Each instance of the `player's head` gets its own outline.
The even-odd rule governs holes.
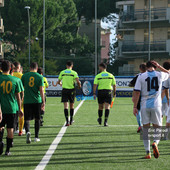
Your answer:
[[[19,72],[21,68],[21,64],[19,62],[15,62],[13,63],[15,67],[15,70]]]
[[[107,69],[107,65],[105,63],[101,63],[100,62],[99,67],[100,72],[101,72]]]
[[[73,68],[73,62],[71,61],[67,61],[66,66],[68,68]]]
[[[4,60],[2,63],[1,68],[4,73],[8,73],[7,72],[9,73],[11,68],[11,64],[8,60]]]
[[[167,61],[163,63],[163,67],[167,70],[170,70],[170,62],[168,61]]]
[[[38,68],[38,64],[36,62],[32,62],[34,63],[31,63],[30,68],[30,70],[35,71],[37,72]]]
[[[43,71],[42,67],[39,67],[37,72],[41,75],[43,75]]]
[[[13,73],[15,69],[15,65],[12,63],[11,62],[11,66],[10,73],[8,74],[13,75]]]
[[[156,69],[156,66],[154,64],[153,65],[151,61],[148,61],[146,64],[147,69],[153,68],[151,69]]]
[[[146,63],[143,63],[139,65],[140,72],[142,73],[146,72]]]

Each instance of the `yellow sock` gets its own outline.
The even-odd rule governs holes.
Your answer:
[[[19,116],[19,132],[22,132],[24,125],[24,115],[21,119]]]

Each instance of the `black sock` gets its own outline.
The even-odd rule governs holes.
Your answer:
[[[26,133],[29,132],[30,132],[30,124],[28,120],[26,121],[25,122],[25,127]]]
[[[73,120],[74,113],[74,109],[70,109],[70,122],[74,121]]]
[[[106,109],[105,112],[105,122],[107,122],[109,115],[110,110],[108,109]]]
[[[40,120],[35,120],[35,138],[38,138],[39,134],[40,126]]]
[[[3,140],[4,130],[3,128],[0,132],[0,144]]]
[[[11,147],[12,147],[13,139],[14,138],[6,138],[6,144],[7,144],[6,148],[6,152],[9,152]]]
[[[102,118],[103,114],[103,110],[98,110],[98,114],[99,118]]]
[[[65,119],[66,117],[66,121],[68,124],[68,109],[64,109]]]

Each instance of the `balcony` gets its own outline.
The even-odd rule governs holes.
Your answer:
[[[0,18],[0,31],[1,33],[5,31],[4,30],[3,20],[4,19]]]
[[[4,0],[0,0],[0,7],[4,7]]]
[[[145,22],[149,22],[149,10],[145,10],[141,9],[143,10],[136,10],[135,12],[131,13],[123,13],[121,17],[122,23],[126,24],[129,23]],[[170,8],[155,8],[151,10],[151,21],[154,22],[166,21],[170,22]]]
[[[116,8],[120,8],[121,6],[128,5],[134,5],[135,3],[135,1],[133,0],[124,0],[116,2]]]
[[[122,44],[121,50],[122,54],[137,54],[148,53],[149,49],[149,43],[147,42],[142,42],[128,41],[124,41]],[[167,40],[163,41],[155,41],[151,42],[150,49],[151,53],[163,53],[170,52],[169,46],[170,44],[170,40]]]

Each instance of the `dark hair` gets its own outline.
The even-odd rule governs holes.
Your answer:
[[[11,64],[8,60],[4,60],[2,63],[1,68],[3,72],[6,72],[10,70],[11,68]]]
[[[4,59],[0,59],[0,69],[2,64],[3,60]]]
[[[16,69],[17,67],[18,69],[19,65],[22,65],[18,62],[15,62],[13,63]]]
[[[33,69],[37,69],[38,68],[38,64],[36,62],[32,62],[34,63],[31,63],[30,68]]]
[[[104,68],[102,69],[107,69],[107,65],[104,63],[100,63],[99,66],[100,67]]]
[[[10,74],[12,74],[13,70],[14,72],[15,66],[12,62],[11,65]]]
[[[163,67],[168,70],[170,69],[170,62],[168,61],[167,61],[163,63]]]
[[[39,67],[37,72],[40,74],[43,74],[43,71],[42,67]]]
[[[146,67],[148,68],[153,67],[156,69],[156,66],[151,63],[153,62],[149,61],[146,63]]]
[[[143,63],[139,65],[139,67],[144,73],[146,70],[146,63]]]
[[[73,65],[73,62],[71,61],[67,61],[66,65],[70,67],[71,66]]]

